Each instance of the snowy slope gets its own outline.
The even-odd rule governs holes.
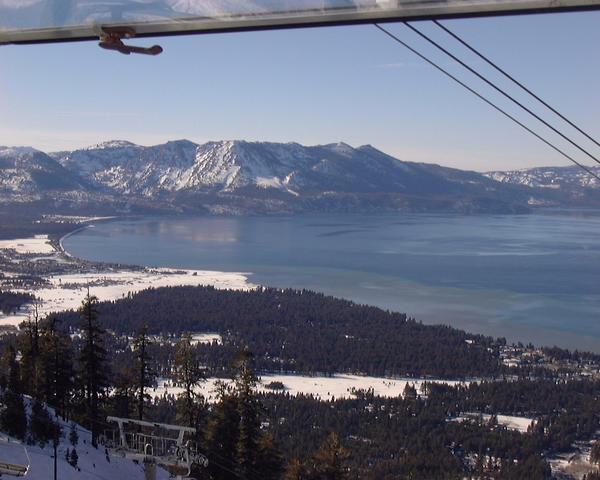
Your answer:
[[[580,168],[576,166],[570,166],[566,167],[541,167],[521,170],[488,172],[485,175],[499,182],[530,186],[535,187],[556,189],[565,188],[600,188],[600,182]],[[590,167],[591,170],[600,176],[600,167]]]
[[[296,167],[303,167],[302,162],[306,155],[299,145],[257,144],[231,141],[211,142],[200,146],[185,140],[181,140],[150,147],[143,147],[120,141],[107,142],[93,147],[72,152],[59,152],[52,155],[67,169],[81,175],[100,186],[128,194],[134,193],[150,196],[163,192],[172,192],[184,190],[210,190],[227,191],[250,185],[281,188],[286,191],[284,177]]]
[[[61,191],[82,189],[86,186],[77,173],[70,172],[46,154],[30,147],[6,147],[0,146],[0,191],[10,194],[39,193],[40,191],[57,190]]]
[[[343,143],[307,147],[296,143],[282,143],[231,141],[219,141],[198,145],[184,139],[156,146],[144,147],[121,141],[108,142],[82,150],[52,154],[64,167],[101,187],[127,194],[138,194],[152,197],[167,192],[221,192],[228,193],[250,189],[267,190],[271,189],[293,196],[328,192],[375,193],[444,194],[493,193],[502,184],[474,172],[465,172],[433,165],[403,162],[369,146],[355,148]]]
[[[55,206],[63,208],[68,203],[71,208],[85,211],[103,204],[111,212],[132,211],[207,212],[240,214],[359,211],[435,211],[512,213],[527,211],[527,205],[568,206],[599,206],[600,199],[589,187],[594,185],[580,171],[564,169],[537,169],[521,172],[491,172],[485,175],[436,165],[401,161],[369,145],[356,148],[344,143],[309,146],[292,143],[217,141],[199,144],[184,139],[153,146],[141,146],[122,140],[114,140],[82,149],[45,154],[36,150],[0,148],[0,203],[10,196],[25,195],[21,201],[50,198]]]
[[[76,426],[79,438],[78,443],[75,447],[78,455],[78,468],[74,468],[66,461],[65,456],[67,449],[72,451],[73,447],[68,440],[70,424],[59,419],[63,432],[57,455],[57,479],[65,480],[144,480],[143,467],[127,459],[112,456],[108,462],[106,458],[105,449],[100,446],[96,449],[91,446],[91,433],[79,425]],[[4,460],[14,463],[26,464],[30,462],[30,470],[25,478],[29,480],[52,480],[54,464],[53,453],[53,448],[50,444],[43,447],[26,445],[27,455],[21,444],[0,442],[0,460]],[[159,468],[157,474],[157,480],[166,480],[170,477],[167,472]],[[53,414],[52,408],[48,410]],[[0,433],[5,439],[6,435]]]

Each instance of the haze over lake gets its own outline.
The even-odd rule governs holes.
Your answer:
[[[375,215],[309,215],[290,217],[196,217],[146,218],[99,223],[65,239],[62,245],[73,255],[91,260],[155,266],[248,272],[250,282],[272,286],[306,288],[406,313],[426,323],[444,323],[473,332],[502,336],[510,340],[600,351],[600,214],[558,213],[547,215],[415,215],[397,214]]]

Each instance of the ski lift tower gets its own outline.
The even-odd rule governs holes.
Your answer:
[[[146,480],[156,480],[156,465],[162,466],[180,479],[189,477],[193,464],[208,467],[208,459],[202,454],[198,452],[193,442],[185,437],[196,433],[195,428],[109,416],[107,422],[116,423],[118,428],[112,431],[112,438],[105,437],[105,444],[114,456],[119,456],[143,462],[145,470]]]

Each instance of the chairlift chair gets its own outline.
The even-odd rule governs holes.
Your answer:
[[[6,437],[0,437],[0,477],[3,475],[19,477],[23,477],[27,475],[31,464],[30,458],[26,447],[22,444]],[[10,450],[13,446],[17,448],[21,449],[25,452],[25,456],[27,460],[27,464],[15,463],[6,458],[6,450]]]

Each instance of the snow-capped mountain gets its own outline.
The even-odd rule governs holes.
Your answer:
[[[50,155],[68,170],[85,178],[92,184],[103,188],[108,191],[113,191],[123,194],[138,194],[150,196],[162,190],[172,190],[181,174],[194,165],[197,145],[187,141],[169,142],[163,145],[148,147],[142,147],[126,141],[109,141],[81,150],[70,152],[58,152]]]
[[[540,188],[562,189],[567,188],[593,188],[600,189],[600,181],[590,175],[582,169],[576,166],[569,166],[567,167],[542,167],[520,170],[487,172],[486,176],[500,182]],[[600,167],[588,167],[595,173],[600,176]]]
[[[535,174],[551,169],[539,169],[522,172],[492,172],[486,175],[436,165],[401,161],[369,145],[356,148],[344,143],[310,146],[291,143],[220,141],[197,144],[184,139],[147,147],[124,141],[110,141],[83,149],[46,154],[30,148],[0,148],[0,202],[6,203],[11,194],[40,199],[51,197],[56,204],[80,209],[84,198],[86,210],[102,204],[106,210],[235,213],[289,213],[310,211],[417,211],[494,212],[520,212],[533,205],[589,204],[590,194],[574,195],[575,180],[567,195],[560,189],[547,187],[542,181],[549,173]],[[554,184],[571,180],[564,176],[555,176]],[[578,171],[570,171],[574,179],[585,181]],[[583,192],[592,184],[577,187]]]
[[[0,191],[9,194],[33,194],[45,191],[56,190],[66,191],[86,188],[86,183],[76,173],[70,172],[46,154],[30,147],[0,147]]]
[[[317,196],[350,195],[457,195],[464,197],[475,194],[499,200],[498,183],[474,172],[467,172],[431,165],[402,162],[370,146],[355,148],[343,143],[307,147],[296,143],[277,143],[234,141],[219,141],[198,145],[185,140],[149,147],[144,147],[121,141],[108,142],[81,150],[51,154],[59,163],[74,174],[80,175],[96,187],[128,195],[139,195],[152,198],[169,194],[205,194],[274,197],[280,201],[286,198],[292,202]]]

